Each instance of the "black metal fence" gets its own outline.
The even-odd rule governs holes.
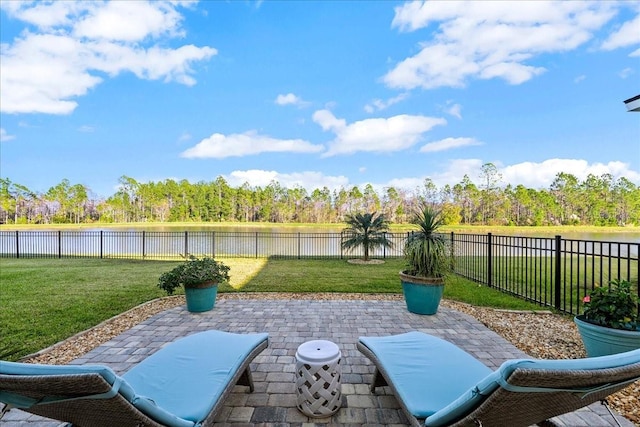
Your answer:
[[[638,281],[640,270],[638,259],[640,243],[564,239],[559,236],[549,238],[452,233],[448,235],[455,260],[455,272],[461,276],[524,299],[568,313],[577,314],[582,310],[582,298],[595,286],[607,286],[612,279],[624,279],[634,283],[639,296]],[[361,251],[346,252],[340,247],[345,235],[338,233],[300,233],[197,231],[171,232],[141,231],[0,231],[0,257],[15,258],[89,257],[139,259],[177,259],[188,254],[220,258],[239,257],[274,257],[290,259],[315,258],[350,258],[363,256]],[[396,258],[401,256],[408,233],[387,233],[387,237],[393,242],[393,247],[374,250],[369,255],[375,258]]]
[[[564,239],[559,235],[551,238],[504,236],[495,235],[455,234],[451,233],[451,239],[456,265],[455,272],[464,277],[518,297],[571,314],[579,314],[582,309],[582,299],[596,286],[608,286],[611,280],[627,280],[634,283],[639,297],[638,280],[640,273],[638,258],[640,243],[599,241]]]
[[[340,247],[344,237],[341,233],[330,232],[325,233],[236,232],[206,231],[163,232],[148,231],[0,231],[0,257],[26,258],[85,257],[139,259],[178,259],[188,254],[220,258],[241,257],[273,257],[293,259],[312,258],[342,258],[363,256],[360,251],[346,252]],[[371,257],[384,258],[401,256],[406,233],[387,233],[387,237],[393,242],[393,248],[381,248],[370,253]]]

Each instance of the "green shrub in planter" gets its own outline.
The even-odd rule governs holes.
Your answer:
[[[602,326],[617,329],[634,331],[638,329],[640,318],[638,314],[638,304],[640,301],[635,295],[630,282],[625,280],[612,280],[608,286],[595,287],[583,300],[585,308],[584,313],[584,318],[591,323]]]
[[[574,318],[588,356],[594,357],[625,352],[640,348],[640,321],[638,313],[639,298],[635,295],[631,282],[624,280],[613,280],[607,286],[595,287],[583,300],[585,309],[583,315],[579,315]]]
[[[229,281],[229,274],[230,267],[209,257],[199,258],[192,255],[186,261],[160,276],[158,283],[158,287],[166,291],[168,295],[172,295],[177,287],[183,286],[186,288],[198,288],[205,284],[219,284]]]

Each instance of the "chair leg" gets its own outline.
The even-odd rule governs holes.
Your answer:
[[[251,372],[247,366],[247,369],[245,369],[240,377],[237,382],[238,385],[242,385],[247,386],[249,387],[249,391],[252,392],[254,391],[254,385]]]
[[[612,411],[606,399],[602,399],[604,400],[601,400],[601,404],[605,406],[608,411],[618,427],[621,427],[621,425]]]
[[[389,385],[376,367],[374,374],[373,380],[370,386],[370,390],[373,394],[375,392],[375,388]]]
[[[12,406],[8,404],[4,404],[3,408],[0,411],[0,421],[5,415],[5,414],[9,412],[12,408]]]

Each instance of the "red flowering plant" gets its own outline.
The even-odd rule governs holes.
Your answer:
[[[640,317],[638,311],[639,298],[633,292],[632,287],[630,282],[625,280],[612,280],[608,286],[594,288],[588,295],[583,298],[584,308],[584,316],[585,320],[591,323],[610,328],[626,330],[637,330],[640,321]]]

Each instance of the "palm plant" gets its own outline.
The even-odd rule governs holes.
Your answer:
[[[362,246],[364,249],[364,261],[368,261],[370,251],[380,247],[384,247],[389,248],[393,247],[393,242],[389,240],[386,234],[389,227],[389,223],[384,214],[379,214],[375,213],[359,213],[352,215],[346,215],[346,221],[347,227],[343,229],[346,239],[342,241],[341,247],[349,251]]]
[[[443,278],[451,269],[452,265],[447,241],[443,235],[437,232],[442,223],[440,212],[430,206],[426,205],[414,214],[412,223],[418,226],[419,230],[413,232],[408,236],[406,244],[404,248],[404,254],[408,264],[408,269],[405,273],[415,276],[434,278]]]

